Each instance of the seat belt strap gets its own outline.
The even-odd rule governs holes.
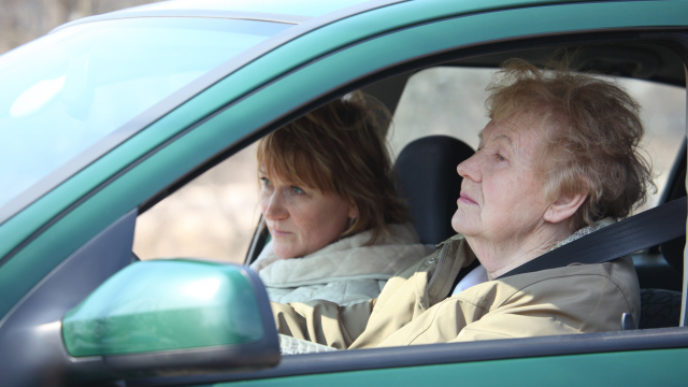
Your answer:
[[[501,278],[513,275],[566,266],[572,263],[602,263],[631,254],[637,251],[648,248],[685,235],[686,225],[686,196],[664,203],[654,208],[632,216],[598,230],[544,254],[524,264],[499,277]]]

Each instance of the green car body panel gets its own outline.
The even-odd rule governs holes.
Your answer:
[[[502,386],[506,385],[529,386],[573,386],[604,387],[612,385],[643,386],[653,385],[660,386],[683,386],[688,375],[684,364],[688,354],[688,349],[670,349],[664,350],[605,353],[537,358],[511,359],[398,368],[355,371],[332,374],[317,374],[225,383],[219,383],[214,386],[320,386],[325,385],[332,387],[358,385],[364,380],[366,385],[422,386],[433,385],[454,385],[473,384],[483,386]],[[609,364],[618,365],[610,369]],[[648,367],[652,368],[651,372],[646,371]]]

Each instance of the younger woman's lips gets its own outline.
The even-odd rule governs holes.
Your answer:
[[[270,234],[274,237],[279,236],[284,236],[290,234],[288,231],[277,229],[270,227],[268,227],[269,229]]]

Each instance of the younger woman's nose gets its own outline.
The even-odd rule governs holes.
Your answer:
[[[288,217],[288,212],[284,206],[281,196],[278,191],[274,191],[268,195],[263,198],[262,209],[263,216],[268,219],[275,220],[283,219]]]

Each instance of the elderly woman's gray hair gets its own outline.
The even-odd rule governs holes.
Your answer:
[[[490,117],[497,122],[517,114],[528,113],[545,121],[544,137],[547,145],[543,154],[542,170],[547,182],[546,192],[552,197],[580,192],[582,187],[589,196],[572,220],[572,231],[594,223],[606,217],[621,218],[627,216],[634,207],[644,203],[648,188],[653,186],[649,163],[639,152],[638,145],[645,131],[638,115],[638,105],[626,92],[612,83],[587,75],[581,75],[565,71],[543,71],[521,60],[512,60],[505,63],[500,80],[492,84],[489,89],[492,93],[487,102]]]

